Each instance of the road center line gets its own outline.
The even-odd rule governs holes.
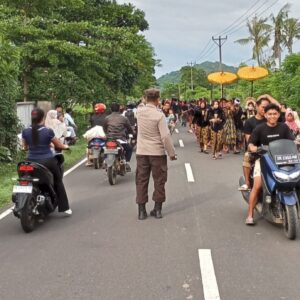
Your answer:
[[[187,178],[188,182],[195,182],[192,170],[190,163],[185,163],[185,167],[187,175]]]
[[[216,278],[210,249],[199,249],[198,251],[200,266],[202,281],[204,295],[204,299],[207,300],[220,300],[219,290],[218,287]]]
[[[175,131],[178,135],[179,131],[177,128],[176,129],[175,127]]]
[[[68,170],[69,171],[64,172],[64,176],[63,177],[67,176],[68,175],[76,169],[81,165],[87,161],[87,158],[84,159],[74,166]],[[12,207],[8,209],[7,210],[0,214],[0,220],[4,219],[7,216],[11,213],[12,213],[13,207]]]
[[[179,143],[180,147],[184,147],[184,145],[183,140],[179,140]]]

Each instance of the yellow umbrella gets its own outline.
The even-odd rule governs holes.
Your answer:
[[[236,74],[228,72],[216,72],[208,75],[208,81],[212,83],[224,85],[225,84],[230,84],[235,82],[238,78]]]
[[[209,74],[208,77],[207,76],[209,82],[222,85],[221,86],[221,94],[223,98],[224,90],[223,88],[224,84],[230,84],[235,82],[238,78],[236,74],[228,72],[226,72],[220,71],[222,72],[217,72]]]
[[[247,66],[239,69],[237,73],[240,79],[251,81],[251,97],[253,94],[253,82],[256,80],[262,79],[268,76],[269,73],[267,69],[260,67],[251,66]]]

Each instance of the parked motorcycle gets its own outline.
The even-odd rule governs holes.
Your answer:
[[[126,165],[125,152],[123,147],[122,146],[123,141],[119,140],[111,140],[106,142],[106,144],[104,148],[105,160],[107,170],[107,174],[109,182],[111,185],[115,185],[116,181],[117,175],[125,176],[126,172]]]
[[[89,142],[88,147],[90,151],[90,158],[92,159],[93,163],[95,169],[98,169],[102,167],[104,160],[104,152],[103,148],[105,145],[105,140],[100,138],[94,138]]]
[[[25,233],[33,231],[38,220],[43,220],[57,208],[57,197],[54,188],[54,181],[53,174],[44,166],[36,162],[24,161],[18,164],[17,169],[18,175],[17,184],[13,186],[12,202],[14,203],[13,214],[20,219],[21,225]],[[55,156],[60,167],[62,176],[63,176],[63,169],[64,157],[62,153],[56,153]]]
[[[261,173],[263,185],[262,191],[258,198],[258,202],[256,209],[260,215],[270,222],[283,225],[285,235],[290,239],[295,239],[298,231],[300,214],[299,209],[300,181],[300,157],[297,147],[293,141],[281,139],[270,143],[268,147],[259,147],[257,153],[260,158],[261,169]],[[243,197],[248,204],[250,191],[242,191]],[[244,177],[241,177],[239,181],[240,188],[245,182]],[[253,181],[253,178],[251,178],[251,185]]]

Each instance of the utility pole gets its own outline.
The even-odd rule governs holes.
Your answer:
[[[222,72],[223,72],[222,55],[222,47],[227,40],[227,36],[225,37],[223,37],[219,36],[218,38],[212,37],[212,39],[219,48],[219,71]],[[221,84],[221,95],[222,99],[224,95],[224,91],[223,84]]]
[[[193,77],[193,66],[196,64],[192,62],[189,63],[188,61],[187,65],[191,67],[191,90],[193,91],[194,90]]]

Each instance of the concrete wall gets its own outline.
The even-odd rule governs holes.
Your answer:
[[[35,105],[35,103],[33,102],[20,102],[18,103],[17,104],[17,115],[22,124],[25,128],[29,126],[31,123],[31,112]]]
[[[25,129],[27,127],[31,124],[31,112],[35,106],[35,102],[18,102],[17,105],[17,115],[21,122]],[[46,115],[48,111],[52,109],[52,103],[49,101],[38,101],[37,106],[42,109],[44,110],[45,114]]]

